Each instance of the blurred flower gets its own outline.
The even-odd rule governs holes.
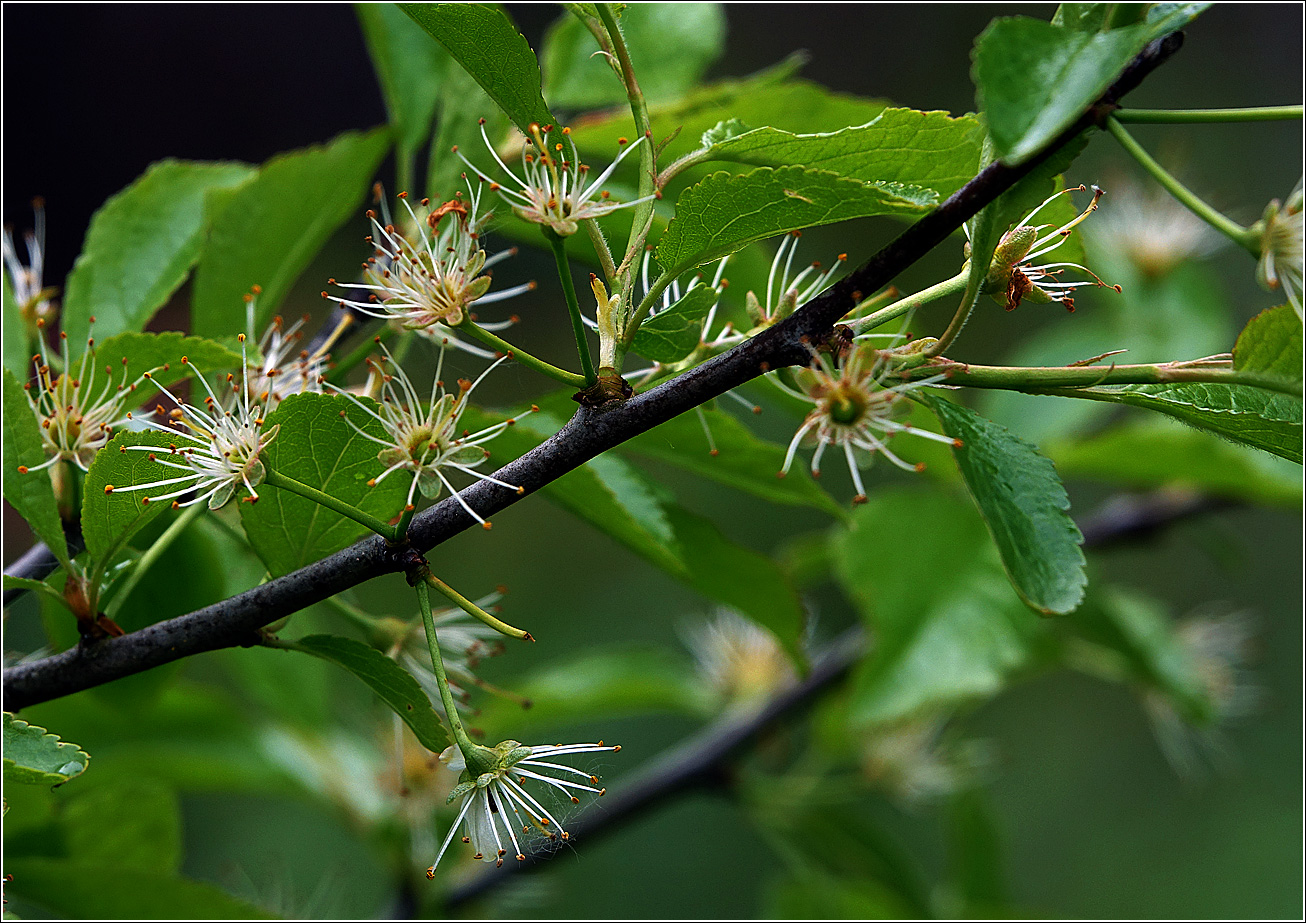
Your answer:
[[[45,230],[44,202],[39,198],[32,202],[35,215],[35,229],[25,233],[24,238],[28,254],[28,262],[26,266],[21,263],[14,244],[11,227],[4,227],[2,248],[3,260],[15,300],[29,331],[34,331],[36,323],[50,319],[55,311],[52,299],[57,290],[43,287],[42,282],[44,262]]]
[[[959,749],[946,746],[940,740],[947,719],[936,715],[874,728],[868,731],[861,750],[861,768],[868,781],[904,801],[911,803],[932,800],[949,794],[966,784],[985,760],[984,748],[972,740],[971,746]]]
[[[263,361],[250,365],[247,385],[251,399],[265,404],[270,413],[288,396],[298,393],[321,393],[323,377],[328,370],[330,356],[320,350],[311,354],[301,346],[303,335],[302,329],[310,317],[305,315],[287,328],[282,317],[275,316],[257,344]],[[253,340],[257,297],[261,292],[260,286],[254,286],[253,293],[245,296],[247,308],[247,337]]]
[[[456,607],[433,613],[443,662],[455,704],[469,709],[470,692],[468,687],[476,686],[500,692],[482,681],[474,672],[480,661],[503,653],[502,635],[495,629],[474,619],[461,609]],[[404,641],[391,653],[416,678],[438,710],[443,710],[442,699],[432,665],[430,652],[425,635],[419,627],[406,631]],[[496,604],[503,596],[503,591],[496,591],[475,601],[475,605],[494,613],[498,611]]]
[[[1217,616],[1193,616],[1180,623],[1174,634],[1209,705],[1209,718],[1199,726],[1179,712],[1171,696],[1158,689],[1149,689],[1144,696],[1144,705],[1161,748],[1176,771],[1190,779],[1200,776],[1206,759],[1218,761],[1223,758],[1224,748],[1217,729],[1221,723],[1252,714],[1260,700],[1260,690],[1250,682],[1249,665],[1255,626],[1246,612],[1235,612]]]
[[[576,233],[580,221],[599,217],[621,208],[629,207],[660,197],[660,192],[624,203],[609,202],[609,193],[599,190],[627,155],[645,141],[644,136],[624,148],[611,164],[588,187],[584,186],[590,167],[581,162],[569,128],[562,128],[559,133],[566,143],[548,140],[553,126],[542,127],[533,123],[529,127],[531,137],[522,142],[522,168],[524,179],[513,172],[501,159],[486,135],[483,118],[480,122],[483,140],[498,165],[521,187],[521,191],[507,189],[491,179],[459,153],[459,157],[508,202],[520,219],[547,227],[561,237]],[[624,137],[619,143],[626,145]]]
[[[36,398],[32,397],[33,383],[29,381],[24,386],[30,406],[40,425],[43,444],[49,459],[33,468],[20,467],[20,472],[44,469],[66,458],[86,472],[95,454],[110,440],[114,428],[125,423],[131,416],[123,410],[126,400],[149,373],[142,374],[128,385],[126,359],[122,364],[122,375],[115,386],[111,367],[105,366],[103,386],[97,389],[94,338],[88,338],[87,347],[74,374],[74,365],[70,360],[67,334],[61,331],[63,375],[52,376],[44,338],[37,335],[42,355],[34,357],[36,376]],[[44,319],[37,319],[38,332],[45,324]]]
[[[1188,260],[1206,256],[1217,250],[1224,240],[1207,224],[1163,190],[1152,186],[1145,187],[1124,181],[1122,193],[1114,196],[1096,218],[1090,237],[1095,246],[1117,253],[1147,278],[1156,278],[1164,275]]]
[[[419,329],[439,323],[455,327],[464,321],[471,302],[492,303],[534,288],[533,281],[488,295],[492,279],[484,271],[516,251],[505,251],[490,257],[480,246],[479,235],[491,215],[479,213],[480,193],[470,187],[466,201],[459,192],[454,199],[432,209],[428,198],[420,201],[425,213],[420,219],[408,203],[407,193],[398,194],[412,221],[407,236],[387,219],[383,225],[372,210],[367,211],[376,233],[365,238],[375,246],[375,254],[363,265],[365,282],[341,283],[329,278],[328,283],[369,293],[363,301],[339,297],[323,292],[323,297],[368,315],[399,322],[407,329]]]
[[[730,708],[751,709],[759,706],[780,690],[792,684],[795,674],[792,662],[772,633],[731,609],[720,608],[713,620],[684,631],[686,644],[695,659],[700,677],[721,703]]]
[[[1282,207],[1277,199],[1271,202],[1262,217],[1261,256],[1257,273],[1260,284],[1269,291],[1282,288],[1285,296],[1301,319],[1303,315],[1303,264],[1306,259],[1306,245],[1304,239],[1306,220],[1303,210],[1303,180],[1299,179],[1296,186]]]
[[[414,473],[406,503],[411,507],[416,489],[429,499],[437,498],[446,487],[464,510],[486,529],[490,524],[466,504],[446,476],[443,469],[452,469],[520,493],[525,490],[475,470],[491,454],[482,446],[536,408],[473,434],[459,436],[459,420],[469,404],[470,395],[477,385],[507,357],[502,357],[486,369],[474,382],[460,378],[457,394],[445,393],[441,376],[445,350],[441,347],[429,402],[425,409],[411,381],[378,338],[384,357],[369,360],[375,389],[381,394],[379,413],[344,389],[328,384],[380,423],[387,433],[387,438],[381,439],[361,429],[346,417],[346,422],[362,436],[382,446],[377,459],[388,467],[368,484],[374,485],[401,468]]]
[[[887,441],[901,432],[960,447],[960,441],[893,420],[898,403],[911,391],[936,384],[946,376],[939,375],[917,381],[884,387],[883,381],[889,369],[885,357],[888,353],[857,342],[838,364],[828,353],[815,353],[812,366],[795,373],[796,388],[787,385],[776,376],[771,378],[780,388],[795,397],[815,405],[790,442],[779,477],[787,474],[799,445],[808,436],[818,443],[811,462],[812,475],[819,478],[821,457],[829,445],[842,447],[856,491],[853,503],[862,503],[867,499],[855,450],[882,455],[903,470],[922,471],[923,463],[913,465],[904,461],[888,448]]]
[[[452,771],[461,773],[460,782],[449,795],[449,803],[462,798],[461,806],[435,861],[427,871],[428,878],[433,878],[438,865],[459,827],[464,827],[463,842],[472,844],[475,859],[501,864],[510,844],[516,859],[524,861],[523,841],[535,831],[550,839],[568,839],[569,835],[555,817],[524,788],[528,780],[543,783],[561,792],[573,803],[580,803],[574,792],[581,791],[603,795],[607,789],[597,787],[598,777],[549,760],[556,757],[607,751],[618,752],[621,747],[586,743],[549,746],[526,746],[509,739],[493,748],[476,748],[490,769],[474,776],[467,768],[467,760],[457,747],[451,745],[440,757]],[[572,780],[572,776],[584,779],[584,783]]]
[[[847,253],[840,254],[832,264],[823,270],[819,260],[807,265],[795,276],[791,277],[792,266],[801,232],[793,231],[782,239],[774,257],[768,277],[765,302],[761,301],[753,291],[746,294],[746,309],[754,324],[760,327],[767,327],[790,316],[798,306],[807,302],[829,287],[835,274],[847,259]]]
[[[143,427],[175,436],[183,445],[174,445],[168,450],[152,446],[125,445],[122,451],[145,451],[157,464],[183,473],[178,476],[147,483],[125,486],[106,485],[105,493],[173,488],[164,493],[144,498],[146,503],[175,498],[194,490],[199,495],[183,503],[174,502],[174,506],[188,506],[207,499],[209,508],[214,511],[226,504],[242,485],[248,492],[247,502],[256,502],[259,498],[254,488],[264,480],[266,472],[260,457],[263,450],[277,435],[279,425],[261,431],[267,405],[250,397],[245,333],[238,336],[242,350],[242,382],[237,385],[232,374],[226,378],[234,393],[229,409],[218,399],[197,368],[195,376],[207,393],[204,409],[184,403],[164,387],[158,386],[178,407],[171,412],[172,425],[162,425],[146,418],[136,418]]]
[[[1111,287],[1120,292],[1120,286],[1109,286],[1084,266],[1071,262],[1057,262],[1034,265],[1035,260],[1052,252],[1068,239],[1073,229],[1095,211],[1104,191],[1094,185],[1093,198],[1088,207],[1073,220],[1040,236],[1050,225],[1028,225],[1038,213],[1060,195],[1087,189],[1081,186],[1052,195],[1002,237],[995,251],[989,271],[981,290],[1012,311],[1025,299],[1037,304],[1060,303],[1069,311],[1074,311],[1073,290],[1085,286]],[[1091,281],[1066,282],[1060,280],[1066,269],[1075,269],[1093,277]]]

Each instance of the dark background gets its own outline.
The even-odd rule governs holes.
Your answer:
[[[1177,615],[1216,598],[1250,609],[1260,624],[1262,710],[1228,735],[1232,766],[1218,777],[1182,784],[1161,757],[1138,707],[1123,690],[1070,674],[1048,677],[1014,690],[960,722],[963,732],[989,739],[999,755],[991,796],[1002,823],[1003,857],[1019,904],[1056,916],[1295,916],[1301,909],[1301,673],[1300,518],[1280,511],[1234,510],[1184,524],[1148,546],[1095,555],[1095,580],[1121,580],[1169,601]],[[45,197],[49,223],[47,284],[61,284],[95,209],[160,157],[262,161],[274,154],[384,122],[384,109],[352,8],[346,5],[6,5],[3,10],[4,78],[3,218],[20,230],[30,225],[31,196]],[[736,805],[726,799],[699,795],[670,804],[610,839],[563,857],[494,907],[500,914],[539,916],[663,915],[675,917],[757,915],[781,866]],[[595,640],[679,646],[678,627],[707,610],[704,601],[544,503],[526,503],[497,519],[493,542],[469,533],[441,548],[441,562],[471,588],[509,581],[515,598],[559,610],[532,614],[553,644],[493,667],[489,679],[510,685],[513,670]],[[843,91],[958,112],[975,107],[968,72],[973,39],[994,15],[1050,16],[1053,6],[731,4],[726,55],[709,76],[749,74],[803,47],[812,53],[803,75]],[[293,894],[309,895],[324,876],[341,879],[330,904],[300,911],[370,914],[386,900],[384,870],[336,825],[287,800],[208,793],[186,796],[186,873],[261,897],[268,875],[285,877]],[[1213,8],[1190,27],[1187,46],[1129,99],[1130,105],[1191,107],[1283,104],[1301,100],[1302,12],[1299,5],[1228,4]],[[1135,135],[1238,221],[1252,222],[1270,198],[1285,196],[1301,172],[1300,123],[1138,129]],[[770,551],[796,530],[820,525],[693,482],[675,484],[683,502],[717,521],[731,536]],[[873,813],[938,867],[944,866],[937,813],[901,811],[885,803]],[[607,732],[645,745],[629,751],[632,766],[693,729],[681,718],[621,722]],[[1271,302],[1253,285],[1246,255],[1226,252],[1220,265],[1239,310],[1248,316]],[[556,574],[575,565],[569,548],[580,546],[606,583],[589,580],[559,601]],[[533,47],[559,11],[552,5],[508,5]],[[967,328],[977,347],[1002,342],[1009,316],[997,312]],[[1096,139],[1078,166],[1088,176],[1120,155],[1106,139]],[[322,273],[309,269],[297,296],[304,309],[318,307]],[[889,231],[877,224],[849,254],[866,256]],[[343,229],[334,248],[349,255],[363,232],[360,224]],[[408,592],[396,581],[376,589],[400,612]],[[1089,509],[1103,494],[1071,486],[1076,511]],[[516,393],[539,382],[507,373],[503,379]],[[826,609],[827,626],[848,614]]]

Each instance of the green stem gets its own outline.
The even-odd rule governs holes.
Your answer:
[[[955,293],[965,288],[969,270],[964,270],[957,275],[899,300],[871,314],[857,320],[851,326],[856,334],[872,329],[906,314],[930,302]]]
[[[1259,236],[1255,231],[1242,227],[1216,210],[1180,183],[1144,150],[1115,117],[1107,119],[1107,129],[1125,149],[1148,173],[1180,202],[1197,216],[1255,256],[1260,256]]]
[[[455,741],[471,766],[471,756],[476,753],[476,746],[470,739],[461,722],[449,685],[438,643],[430,602],[429,591],[427,583],[420,581],[415,585],[433,667],[441,698]]]
[[[1296,120],[1303,118],[1303,107],[1299,105],[1283,106],[1211,109],[1161,109],[1155,110],[1133,109],[1120,109],[1113,112],[1113,117],[1122,123],[1165,124],[1238,123],[1244,122]]]
[[[597,377],[590,353],[585,326],[583,322],[565,247],[565,239],[546,226],[542,226],[543,233],[553,252],[559,277],[561,281],[585,381],[582,386],[593,383]]]
[[[1192,383],[1199,382],[1244,385],[1298,397],[1302,396],[1302,383],[1242,370],[1181,363],[1099,366],[1048,367],[999,367],[964,364],[943,360],[906,370],[894,376],[906,382],[945,373],[949,385],[1022,391],[1044,391],[1050,389],[1079,389],[1103,385]]]
[[[112,620],[142,578],[186,528],[202,514],[206,507],[202,504],[194,504],[179,515],[140,558],[106,607],[105,614]]]
[[[524,365],[546,376],[571,387],[584,388],[590,383],[583,376],[560,369],[524,351],[471,321],[466,320],[455,329],[470,334]]]
[[[475,618],[499,632],[513,638],[530,641],[535,640],[528,632],[511,626],[487,612],[432,574],[429,569],[425,569],[420,576],[425,583],[439,592],[457,606]]]
[[[270,486],[290,491],[321,505],[355,521],[385,538],[390,544],[399,544],[404,537],[390,524],[326,493],[301,482],[272,468],[267,468],[264,482]]]

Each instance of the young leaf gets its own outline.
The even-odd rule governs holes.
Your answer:
[[[403,471],[394,472],[374,487],[367,484],[387,467],[378,461],[379,444],[358,433],[347,421],[380,440],[387,436],[378,421],[344,396],[307,393],[288,396],[265,420],[264,427],[280,426],[277,436],[264,451],[265,465],[386,521],[402,511],[412,475]],[[263,484],[258,502],[241,504],[240,516],[250,543],[275,577],[285,574],[347,546],[367,531],[363,525],[296,494]]]
[[[706,145],[711,158],[765,166],[799,165],[866,182],[893,182],[929,188],[945,198],[972,178],[977,171],[982,134],[974,116],[952,117],[945,112],[892,108],[883,111],[867,124],[826,133],[798,134],[770,127],[735,133]]]
[[[400,156],[411,159],[427,138],[449,61],[448,55],[409,17],[391,3],[356,3],[355,7],[383,93]]]
[[[273,315],[294,282],[333,232],[355,214],[389,145],[389,132],[382,127],[366,133],[346,132],[324,146],[314,146],[275,157],[260,167],[256,178],[238,189],[210,194],[207,205],[212,232],[197,269],[192,306],[193,332],[213,338],[230,337],[247,329],[245,296],[255,284],[262,287],[256,322],[260,324]]]
[[[542,96],[539,64],[529,44],[501,11],[488,5],[471,3],[440,3],[430,4],[402,3],[398,6],[446,49],[523,132],[528,133],[530,124],[549,125],[555,122]]]
[[[1303,324],[1293,308],[1286,304],[1263,311],[1250,321],[1239,336],[1233,352],[1233,366],[1238,370],[1260,372],[1300,383],[1303,377]]]
[[[700,285],[690,290],[679,300],[664,310],[644,321],[637,332],[632,344],[633,350],[648,359],[663,363],[674,363],[688,356],[700,343],[704,318],[719,298],[719,291],[707,285]]]
[[[63,742],[55,735],[5,712],[3,716],[3,774],[5,783],[31,783],[49,786],[61,784],[81,774],[87,767],[90,756],[74,744]]]
[[[1052,462],[1009,431],[956,404],[934,396],[926,396],[927,403],[939,419],[945,433],[963,443],[953,453],[964,480],[992,534],[1011,582],[1023,600],[1041,614],[1063,614],[1073,611],[1082,599],[1087,581],[1081,533],[1068,513],[1069,500]]]
[[[688,412],[628,441],[621,449],[683,469],[775,503],[816,508],[839,518],[847,512],[811,479],[805,468],[797,466],[783,479],[775,476],[782,467],[786,447],[760,439],[749,427],[725,411],[705,410],[706,425],[719,452],[710,454],[706,435],[696,413]]]
[[[1132,385],[1077,389],[1070,396],[1135,406],[1166,414],[1192,426],[1212,432],[1234,441],[1266,451],[1298,463],[1302,462],[1302,398],[1249,386],[1217,383]]]
[[[23,389],[11,373],[4,369],[3,420],[3,473],[2,478],[4,499],[26,520],[34,533],[49,546],[57,559],[66,564],[69,556],[52,483],[47,470],[20,472],[19,467],[34,468],[47,460],[39,425]]]
[[[300,650],[336,664],[351,672],[370,687],[409,727],[422,745],[434,753],[441,753],[451,742],[429,699],[416,680],[393,660],[376,650],[356,640],[332,635],[314,635],[287,643],[295,650]]]
[[[151,431],[119,432],[97,454],[85,478],[81,516],[82,531],[87,550],[94,561],[104,561],[119,549],[142,527],[171,505],[167,502],[146,503],[149,493],[161,494],[170,489],[162,486],[156,490],[106,491],[109,486],[116,488],[174,479],[181,472],[152,460],[151,452],[127,450],[127,446],[157,446],[160,455],[167,455],[176,438],[165,432]]]
[[[1143,23],[1102,31],[1082,31],[1024,17],[998,18],[977,38],[972,75],[977,88],[978,107],[983,111],[999,158],[1011,165],[1026,160],[1073,123],[1113,83],[1128,62],[1152,40],[1182,27],[1210,4],[1153,4]]]
[[[620,7],[619,25],[643,95],[651,103],[673,100],[696,86],[706,70],[724,51],[725,16],[720,3],[632,4]],[[624,85],[602,54],[597,54],[597,41],[577,16],[567,13],[549,28],[543,43],[542,64],[547,98],[555,105],[571,110],[623,104],[628,100]]]
[[[931,190],[894,184],[869,185],[822,171],[792,166],[777,168],[762,167],[744,174],[713,173],[681,194],[676,205],[676,215],[658,244],[657,260],[672,277],[736,251],[748,243],[800,229],[863,217],[891,214],[916,215],[932,206],[937,197]]]
[[[234,189],[253,177],[254,168],[238,163],[212,163],[165,160],[152,165],[142,177],[106,202],[93,216],[81,253],[68,277],[63,302],[63,326],[73,344],[86,342],[91,315],[96,318],[94,332],[100,337],[141,330],[185,278],[203,250],[205,235],[204,198],[209,191]]]
[[[901,490],[880,492],[853,513],[853,527],[834,542],[835,572],[877,638],[876,648],[855,677],[849,720],[865,724],[895,721],[997,693],[1014,673],[1034,662],[1043,628],[1014,595],[981,518],[952,495]],[[921,537],[904,541],[901,530],[910,530]]]

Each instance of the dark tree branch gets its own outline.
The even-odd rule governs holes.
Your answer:
[[[807,363],[810,343],[827,336],[834,324],[855,306],[855,294],[878,291],[1067,143],[1094,125],[1126,94],[1180,47],[1183,35],[1175,33],[1153,42],[1140,53],[1096,104],[1042,152],[1019,166],[991,165],[848,276],[782,322],[724,354],[624,403],[580,410],[555,436],[497,472],[496,477],[532,493],[600,454],[773,368]],[[258,644],[260,628],[375,576],[404,570],[404,556],[375,536],[283,577],[187,615],[161,622],[139,631],[4,670],[3,683],[6,708],[13,710],[80,691],[191,655],[226,647]],[[411,545],[424,553],[476,523],[451,497],[415,517],[410,532]],[[484,480],[462,492],[464,501],[486,518],[516,502],[521,496]]]

